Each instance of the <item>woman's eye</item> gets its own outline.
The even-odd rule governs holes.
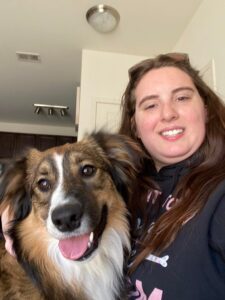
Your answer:
[[[180,96],[176,98],[178,99],[176,100],[181,101],[187,100],[191,97],[185,96]]]
[[[151,105],[149,105],[145,108],[148,109],[152,109],[157,106],[154,104]]]
[[[40,179],[38,182],[38,186],[39,190],[43,191],[41,192],[46,192],[50,190],[51,186],[49,181],[45,179]]]
[[[86,165],[82,167],[81,170],[81,175],[85,177],[89,177],[93,176],[96,172],[96,168],[94,166],[90,165]]]
[[[157,104],[153,103],[151,104],[147,104],[144,108],[144,110],[149,110],[153,109],[157,107]]]

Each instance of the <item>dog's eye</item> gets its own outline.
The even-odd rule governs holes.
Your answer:
[[[94,175],[96,171],[96,168],[94,166],[90,165],[86,165],[82,167],[81,170],[81,175],[85,177],[90,177]]]
[[[38,181],[38,185],[39,189],[43,192],[45,192],[49,191],[51,186],[50,185],[49,181],[45,179],[41,179]]]

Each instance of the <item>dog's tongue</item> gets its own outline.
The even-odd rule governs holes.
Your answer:
[[[89,235],[87,234],[85,235],[70,238],[68,239],[60,240],[59,243],[59,248],[63,256],[67,258],[68,259],[74,260],[78,259],[84,254],[88,247],[89,237]]]

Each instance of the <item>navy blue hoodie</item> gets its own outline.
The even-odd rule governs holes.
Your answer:
[[[210,196],[203,209],[195,216],[183,225],[176,238],[172,244],[164,251],[158,257],[151,254],[143,261],[132,275],[131,280],[134,287],[134,291],[129,299],[150,300],[225,300],[225,180],[219,184],[215,190]],[[172,166],[164,167],[157,173],[151,174],[160,187],[162,193],[160,199],[160,208],[157,217],[170,208],[177,201],[173,197],[173,192],[179,180],[188,171],[185,161]]]

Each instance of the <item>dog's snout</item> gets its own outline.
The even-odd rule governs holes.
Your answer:
[[[53,223],[61,232],[72,231],[80,226],[81,222],[81,218],[83,213],[83,211],[82,207],[80,203],[75,203],[73,204],[69,204],[58,207],[53,210],[51,218]]]

